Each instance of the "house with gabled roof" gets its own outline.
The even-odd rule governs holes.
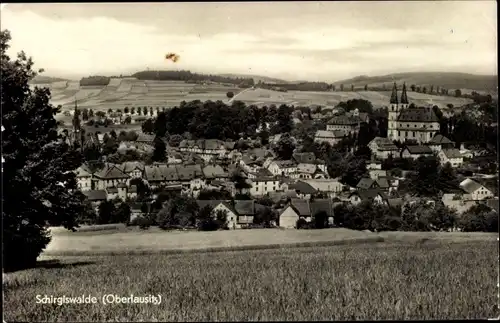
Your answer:
[[[342,192],[344,188],[343,184],[339,182],[338,178],[334,179],[316,179],[304,180],[304,182],[308,184],[312,187],[318,192],[324,193],[326,194],[331,198],[332,198],[338,195]]]
[[[493,191],[488,188],[477,181],[476,181],[472,179],[468,178],[464,180],[459,184],[459,185],[462,190],[466,193],[470,195],[471,199],[476,201],[483,200],[490,198],[494,196]]]
[[[93,174],[92,180],[96,189],[103,190],[109,187],[116,187],[118,184],[123,183],[128,184],[129,180],[130,180],[130,176],[126,174],[118,167],[114,164],[106,163],[103,168]]]
[[[301,163],[297,165],[297,171],[294,173],[290,174],[291,179],[292,178],[299,179],[307,179],[320,178],[324,179],[328,177],[328,175],[323,172],[323,171],[319,169],[318,165],[314,164],[311,164]]]
[[[406,158],[417,159],[422,156],[426,157],[434,155],[434,152],[428,147],[430,146],[420,145],[409,145],[404,147],[401,151],[401,158]]]
[[[278,176],[288,176],[293,173],[297,171],[297,165],[294,161],[290,160],[273,160],[268,167],[268,169],[273,175]]]
[[[249,174],[249,178],[251,182],[250,194],[253,196],[261,196],[266,195],[272,192],[280,191],[280,183],[279,179],[275,176],[268,170],[263,170],[255,174]]]
[[[288,185],[288,189],[290,190],[294,190],[299,198],[308,199],[310,199],[312,195],[313,195],[318,192],[318,191],[309,184],[305,182],[301,181],[298,181],[298,182]]]
[[[390,157],[389,156],[397,157],[399,154],[399,148],[391,141],[387,138],[379,137],[375,137],[368,145],[374,156],[382,161]]]
[[[215,217],[217,211],[223,211],[227,213],[226,219],[229,229],[238,229],[253,223],[253,221],[255,214],[255,204],[254,200],[236,200],[232,201],[228,200],[197,200],[197,202],[199,209],[208,206],[212,208],[212,213]]]
[[[86,164],[82,164],[79,168],[77,168],[75,172],[76,174],[77,185],[81,191],[87,191],[92,190],[92,171]]]
[[[345,131],[341,130],[317,130],[314,137],[314,142],[320,144],[324,142],[329,144],[332,146],[334,146],[340,142],[347,135]]]
[[[135,161],[131,161],[129,162],[125,162],[117,166],[122,172],[130,176],[131,179],[136,178],[142,178],[144,173],[145,165],[141,162]]]
[[[454,168],[460,167],[463,166],[464,160],[463,161],[463,156],[458,149],[452,148],[447,148],[439,151],[438,156],[440,160],[441,165],[445,165],[446,163],[450,163],[450,165]]]
[[[212,164],[204,167],[202,170],[203,175],[205,179],[210,180],[223,180],[228,179],[229,175],[220,165]]]
[[[454,147],[455,143],[446,137],[441,134],[437,133],[429,142],[428,145],[434,152],[438,153],[443,149],[455,148]]]
[[[88,190],[82,192],[91,203],[92,205],[95,209],[97,212],[98,205],[102,202],[107,200],[107,194],[105,190]]]
[[[372,202],[375,203],[380,204],[384,204],[388,205],[388,197],[384,192],[379,189],[368,189],[366,190],[358,190],[354,192],[353,192],[349,195],[349,199],[352,204],[356,205],[364,201]]]
[[[358,116],[339,115],[334,117],[328,121],[326,129],[328,131],[342,130],[348,133],[356,133],[359,131],[360,125],[362,121]]]

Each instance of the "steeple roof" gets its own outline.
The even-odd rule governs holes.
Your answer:
[[[407,96],[407,92],[405,83],[404,82],[401,96],[401,103],[404,104],[409,104]]]
[[[390,100],[391,105],[392,104],[398,104],[397,89],[397,87],[395,81],[394,84]]]

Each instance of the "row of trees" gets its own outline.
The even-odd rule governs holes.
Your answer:
[[[148,127],[143,127],[143,131],[149,133],[153,133],[157,136],[162,138],[168,135],[189,133],[191,138],[217,139],[224,140],[228,139],[237,140],[242,136],[251,135],[255,135],[257,128],[263,128],[271,133],[281,133],[290,132],[293,128],[293,123],[291,117],[293,107],[285,105],[281,105],[278,109],[274,106],[266,107],[260,109],[255,106],[246,106],[243,102],[236,101],[229,106],[221,101],[210,101],[202,102],[198,100],[189,102],[182,101],[179,107],[173,108],[159,114],[154,120],[153,129],[148,129]],[[266,128],[268,123],[273,124],[270,130]]]
[[[110,82],[111,78],[106,76],[91,76],[87,77],[83,77],[80,81],[80,86],[107,86]]]
[[[254,85],[254,81],[253,78],[248,78],[228,77],[224,76],[195,73],[188,71],[182,70],[180,71],[142,71],[134,73],[132,76],[140,80],[157,80],[174,81],[197,82],[201,82],[206,81],[210,82],[232,84],[237,85],[243,87],[250,87]]]
[[[493,210],[484,204],[477,204],[472,207],[462,215],[458,215],[455,210],[451,209],[440,203],[436,202],[434,203],[424,199],[419,199],[412,203],[406,203],[401,206],[390,207],[386,205],[381,205],[366,201],[357,205],[343,204],[339,204],[334,210],[334,225],[355,230],[386,231],[449,231],[458,229],[465,232],[498,232],[498,214]]]

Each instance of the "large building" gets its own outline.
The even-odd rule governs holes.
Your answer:
[[[410,108],[407,96],[406,86],[404,83],[400,100],[398,100],[397,87],[395,82],[392,92],[388,114],[388,138],[391,140],[397,140],[404,143],[405,139],[411,140],[415,140],[419,143],[427,143],[439,132],[440,126],[436,116],[431,107]]]

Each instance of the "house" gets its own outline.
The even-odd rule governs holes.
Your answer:
[[[382,177],[387,177],[387,171],[385,170],[375,169],[371,169],[373,170],[369,170],[369,175],[371,179],[376,180]]]
[[[263,175],[259,175],[251,179],[251,183],[250,194],[253,196],[261,196],[273,192],[280,190],[279,180],[275,176]]]
[[[290,190],[294,190],[299,198],[308,199],[310,199],[313,194],[317,193],[317,190],[307,183],[302,181],[298,181],[298,182],[288,185],[288,189]]]
[[[489,199],[486,201],[486,205],[490,207],[494,212],[499,213],[499,199],[497,198],[491,198],[493,199]]]
[[[446,149],[453,148],[455,143],[446,137],[440,134],[436,134],[430,141],[428,145],[434,152],[439,153],[442,149]]]
[[[431,156],[435,153],[427,146],[423,145],[408,145],[401,150],[401,158],[408,158],[417,159],[422,156]]]
[[[167,164],[181,164],[184,160],[182,155],[178,153],[172,153],[167,156]]]
[[[225,172],[223,168],[219,165],[206,165],[202,170],[203,175],[205,179],[212,180],[224,180],[228,178],[229,176],[227,172]]]
[[[319,169],[316,164],[308,164],[302,163],[297,165],[297,171],[289,176],[292,178],[299,179],[326,178],[327,176],[324,172]]]
[[[291,160],[273,160],[268,167],[268,169],[273,175],[278,176],[286,176],[297,171],[296,163]]]
[[[367,178],[362,178],[358,183],[356,187],[359,190],[380,189],[388,189],[389,187],[389,183],[388,185],[387,180],[379,179],[373,180],[375,179]]]
[[[320,192],[325,193],[330,197],[334,197],[341,193],[344,189],[344,185],[337,180],[339,179],[312,179],[308,180],[304,180],[303,182],[307,183],[317,191]]]
[[[352,134],[357,132],[359,131],[360,123],[362,122],[360,118],[356,116],[352,116],[340,115],[341,116],[336,116],[329,121],[328,121],[326,129],[327,131],[342,130]]]
[[[197,203],[200,209],[206,206],[210,206],[212,209],[212,213],[215,217],[218,211],[226,212],[226,221],[229,229],[237,229],[246,226],[253,223],[255,212],[255,202],[252,200],[235,200],[234,202],[226,200],[197,200]]]
[[[315,135],[314,138],[314,142],[320,144],[324,142],[328,143],[332,146],[334,146],[338,143],[347,135],[344,131],[340,130],[317,130]]]
[[[272,192],[268,193],[268,197],[274,202],[272,203],[278,203],[284,201],[288,199],[294,198],[298,198],[298,197],[295,191],[291,191],[287,190],[286,191],[282,191]]]
[[[235,143],[233,142],[224,142],[219,140],[211,139],[207,139],[205,140],[182,140],[179,146],[179,151],[184,152],[190,152],[198,154],[206,161],[210,161],[213,157],[225,158],[228,156],[229,152],[233,150]]]
[[[76,169],[76,177],[78,188],[82,191],[87,191],[92,190],[92,172],[88,166],[84,164],[83,165]]]
[[[245,171],[253,173],[257,172],[263,165],[263,161],[257,160],[251,156],[244,154],[241,158],[239,162],[240,165]]]
[[[133,162],[125,162],[117,166],[122,172],[128,175],[131,179],[138,178],[142,178],[143,176],[144,171],[145,167],[143,163],[135,161],[131,161]]]
[[[145,166],[144,172],[143,174],[143,178],[146,182],[151,188],[155,188],[169,184],[173,184],[178,182],[179,180],[176,169],[174,165],[158,164],[150,165]]]
[[[385,160],[386,159],[390,156],[396,157],[398,154],[399,150],[396,145],[388,139],[387,138],[379,137],[375,137],[368,145],[368,146],[372,152],[373,155],[377,158],[381,160]]]
[[[103,190],[109,187],[116,187],[118,184],[123,183],[128,184],[129,180],[130,180],[130,176],[124,173],[120,168],[113,164],[107,163],[102,169],[94,173],[92,180],[94,183],[93,187],[99,190]]]
[[[366,190],[359,190],[354,192],[349,195],[349,200],[352,204],[356,205],[364,201],[367,201],[379,204],[384,204],[388,205],[388,196],[383,192],[378,189],[368,189]]]
[[[300,199],[291,199],[289,204],[283,209],[279,216],[279,226],[283,228],[296,228],[297,221],[301,218],[303,218],[307,221],[311,221],[311,212],[310,208],[309,201]]]
[[[483,185],[474,180],[468,178],[463,181],[459,185],[462,190],[468,194],[470,194],[471,200],[478,201],[478,200],[482,200],[493,197],[494,195],[492,191]]]
[[[441,165],[448,163],[454,168],[460,167],[462,166],[464,161],[462,155],[458,149],[452,148],[450,149],[444,149],[440,151],[439,150],[438,156],[440,160]]]

